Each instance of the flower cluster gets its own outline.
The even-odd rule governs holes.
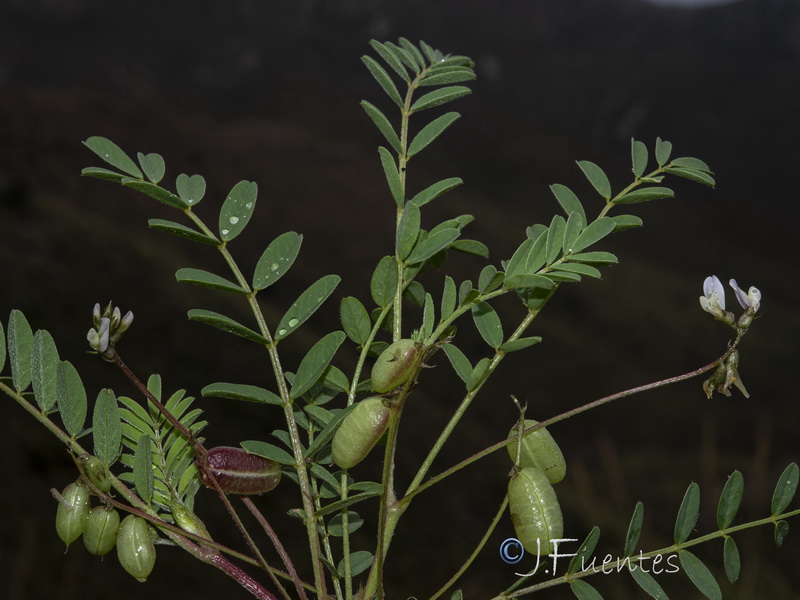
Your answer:
[[[751,324],[755,314],[760,309],[761,293],[756,287],[750,287],[747,294],[740,288],[735,279],[731,279],[729,283],[740,305],[745,311],[737,321],[732,313],[725,310],[725,292],[721,282],[717,276],[713,275],[706,278],[703,285],[704,295],[699,298],[701,307],[719,320],[737,329],[746,329]]]
[[[91,347],[106,360],[113,361],[116,354],[114,347],[116,343],[130,326],[134,317],[133,313],[129,310],[123,317],[119,308],[109,303],[102,312],[98,302],[93,308],[93,322],[94,326],[87,334],[87,339]]]
[[[725,310],[725,292],[722,284],[717,276],[713,275],[705,279],[703,287],[704,295],[699,298],[701,306],[704,310],[736,330],[739,337],[744,334],[751,324],[761,304],[761,291],[755,287],[750,287],[746,293],[741,289],[735,279],[730,279],[729,284],[733,290],[738,301],[744,311],[737,320],[732,312]],[[713,376],[704,382],[703,388],[709,399],[715,390],[730,397],[730,387],[735,385],[745,397],[749,399],[749,395],[741,380],[738,370],[739,364],[739,355],[737,350],[733,350],[724,361],[720,362]]]

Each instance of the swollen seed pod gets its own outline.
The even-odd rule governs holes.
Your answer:
[[[208,487],[214,487],[207,474],[207,470],[211,472],[222,490],[226,493],[241,495],[249,495],[265,493],[275,488],[281,480],[281,465],[274,461],[248,452],[241,448],[231,447],[214,447],[206,453],[204,464],[199,465],[201,481]]]
[[[566,463],[560,448],[550,433],[544,428],[540,428],[523,436],[519,464],[520,468],[534,467],[545,473],[551,483],[555,484],[563,480],[566,474]],[[515,426],[509,433],[509,437],[515,441],[507,445],[508,452],[512,462],[516,460],[518,441],[518,430]],[[528,419],[524,421],[523,430],[536,425],[538,421]]]
[[[420,349],[421,345],[410,339],[401,339],[389,345],[378,357],[371,371],[371,380],[373,391],[380,393],[386,393],[405,383],[411,375],[417,355]]]
[[[156,558],[156,552],[153,542],[153,535],[147,522],[143,519],[130,513],[122,522],[119,528],[116,542],[118,559],[122,567],[130,574],[140,582],[144,582],[152,571]]]
[[[89,513],[87,520],[86,530],[83,534],[83,541],[86,548],[91,554],[99,556],[105,555],[113,549],[116,543],[120,522],[119,513],[115,510],[110,510],[103,506],[99,506],[92,509]]]
[[[563,518],[556,494],[546,475],[536,468],[528,467],[516,473],[509,482],[508,495],[510,513],[516,536],[530,554],[547,555],[551,553],[553,546],[550,540],[563,538]]]
[[[382,397],[370,397],[359,402],[356,406],[344,419],[333,439],[332,446],[332,454],[334,463],[341,468],[346,469],[352,468],[364,459],[387,429],[390,415],[390,410]]]
[[[171,512],[175,523],[188,532],[211,540],[211,537],[202,521],[194,513],[184,506],[175,502],[171,507]]]
[[[85,453],[79,458],[83,463],[83,467],[87,477],[96,487],[107,494],[111,488],[111,481],[108,469],[104,463],[98,458]]]
[[[85,531],[89,512],[89,491],[87,487],[80,479],[65,488],[61,493],[62,498],[58,505],[56,519],[56,530],[61,540],[68,546],[82,535]]]

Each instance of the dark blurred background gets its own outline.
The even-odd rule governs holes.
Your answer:
[[[133,394],[122,376],[84,351],[92,304],[112,300],[137,315],[121,351],[141,377],[161,372],[167,392],[183,388],[193,395],[213,380],[236,381],[273,387],[265,354],[252,345],[185,319],[187,308],[212,308],[247,320],[243,303],[216,292],[174,283],[175,269],[190,266],[225,272],[216,252],[147,228],[147,217],[176,218],[173,210],[111,183],[80,178],[80,168],[100,163],[80,142],[93,134],[111,138],[129,152],[159,152],[167,162],[167,186],[179,172],[204,174],[210,188],[198,214],[213,224],[223,195],[241,178],[259,183],[259,207],[249,228],[230,247],[249,270],[272,238],[289,229],[304,233],[304,247],[293,270],[261,299],[273,326],[300,290],[324,273],[340,273],[344,280],[323,310],[281,347],[290,371],[317,336],[338,327],[338,301],[347,294],[369,299],[369,277],[377,259],[393,250],[393,212],[374,148],[383,141],[357,103],[364,98],[389,111],[389,102],[359,61],[371,40],[422,39],[445,52],[470,55],[478,65],[473,95],[450,106],[463,114],[460,121],[410,165],[409,185],[416,190],[441,177],[462,176],[466,184],[425,208],[424,227],[462,213],[477,215],[467,234],[490,245],[492,265],[510,256],[530,223],[548,223],[557,205],[546,186],[558,182],[572,186],[592,214],[601,208],[573,161],[586,158],[603,166],[618,190],[630,180],[630,137],[652,146],[657,135],[674,142],[675,154],[705,159],[717,175],[716,190],[674,180],[675,199],[630,207],[646,225],[604,241],[600,248],[618,253],[622,264],[603,270],[603,280],[565,286],[529,331],[545,343],[503,362],[434,466],[433,474],[504,436],[516,417],[510,394],[530,403],[528,416],[543,419],[601,396],[697,368],[723,353],[729,332],[698,307],[704,277],[712,273],[763,290],[763,309],[741,349],[741,372],[752,396],[705,399],[699,379],[619,402],[551,428],[568,458],[569,476],[557,487],[569,537],[583,538],[595,523],[604,531],[596,555],[619,554],[636,500],[646,504],[643,550],[670,545],[673,521],[687,484],[697,481],[703,494],[698,533],[713,531],[718,494],[733,469],[743,471],[746,489],[740,520],[767,516],[774,481],[800,450],[795,392],[797,316],[798,144],[800,137],[800,4],[793,0],[749,0],[692,8],[640,0],[366,1],[101,2],[97,0],[5,0],[0,18],[0,315],[22,308],[33,326],[53,332],[62,357],[77,365],[92,400],[102,386]],[[5,598],[134,598],[144,594],[185,592],[190,597],[245,597],[229,579],[164,546],[148,584],[140,585],[121,570],[114,555],[95,559],[77,542],[66,555],[53,529],[55,506],[48,489],[65,487],[76,474],[62,446],[8,398],[0,404],[2,468],[0,540]],[[388,563],[389,598],[428,597],[455,571],[481,536],[503,497],[509,463],[499,452],[417,499],[402,520]],[[735,587],[723,581],[720,541],[694,549],[718,575],[726,599],[797,598],[800,545],[796,531],[778,551],[766,526],[737,535],[744,571]],[[461,386],[440,354],[405,412],[397,470],[398,485],[405,486],[461,396]],[[211,423],[205,433],[209,446],[270,437],[281,416],[256,406],[210,399],[199,401]],[[468,598],[492,597],[532,564],[505,565],[496,550],[514,532],[504,518],[473,570],[460,583]],[[259,501],[303,569],[304,528],[281,515],[299,503],[289,481]],[[628,577],[600,575],[589,580],[609,598],[645,598]],[[198,509],[216,537],[237,545],[209,492],[199,492]],[[447,263],[457,279],[476,278],[485,261],[453,253]],[[670,597],[701,598],[682,573],[659,579]],[[475,360],[487,352],[467,320],[459,327],[458,344]],[[498,303],[507,333],[522,316],[519,305],[511,297]],[[438,299],[443,275],[433,271],[423,280]],[[356,538],[359,548],[370,547],[375,531],[367,524]],[[377,462],[367,461],[353,474],[377,479]],[[344,347],[336,357],[343,369],[354,363],[354,351]],[[364,503],[360,512],[369,520],[377,504]],[[561,586],[540,597],[568,597]]]

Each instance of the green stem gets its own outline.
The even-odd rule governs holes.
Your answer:
[[[702,367],[686,373],[633,388],[598,399],[540,422],[524,430],[524,434],[540,429],[617,400],[654,389],[693,378],[713,370],[731,354],[736,348],[736,341],[726,351],[720,358]],[[515,438],[511,437],[488,447],[431,478],[412,491],[409,492],[397,502],[402,505],[409,503],[415,496],[469,465],[513,442]]]
[[[291,442],[303,507],[307,516],[306,525],[310,556],[313,566],[315,583],[320,599],[327,596],[325,575],[322,563],[320,559],[321,549],[316,523],[312,491],[305,459],[303,455],[303,448],[293,410],[293,403],[291,399],[277,349],[277,343],[273,339],[260,307],[255,297],[258,290],[253,291],[226,246],[224,242],[217,247],[234,275],[238,283],[246,293],[248,302],[256,320],[260,332],[268,342],[266,346],[278,387]],[[185,213],[203,232],[214,237],[212,231],[188,208]]]
[[[435,600],[453,586],[456,582],[470,566],[488,541],[495,529],[505,511],[508,504],[508,498],[506,494],[501,505],[482,538],[476,547],[467,559],[451,578],[428,600]]]
[[[185,531],[174,525],[165,522],[159,518],[153,509],[146,504],[113,474],[109,473],[113,489],[122,495],[131,505],[127,505],[103,493],[104,498],[122,510],[135,514],[154,524],[173,542],[198,559],[225,572],[253,595],[263,600],[276,600],[278,599],[249,576],[221,555],[218,551],[224,552],[242,560],[258,566],[262,566],[254,560],[214,541],[205,539]],[[88,453],[78,442],[61,429],[44,413],[38,410],[20,394],[0,381],[0,390],[12,398],[58,439],[67,446],[72,453],[79,456]],[[287,575],[268,567],[269,571],[279,576]],[[190,538],[200,543],[191,542]]]

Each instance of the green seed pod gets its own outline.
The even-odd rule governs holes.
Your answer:
[[[410,339],[401,339],[389,345],[378,357],[371,371],[371,380],[373,391],[380,393],[386,393],[404,384],[410,377],[417,355],[421,345]]]
[[[222,490],[226,493],[241,495],[249,495],[265,493],[275,488],[281,480],[281,465],[274,461],[248,452],[241,448],[231,447],[214,447],[206,453],[205,464],[200,466],[200,479],[208,487],[214,487],[207,475],[206,469],[211,472]]]
[[[115,510],[110,510],[103,506],[99,506],[92,509],[88,514],[86,529],[83,535],[83,542],[89,552],[94,555],[101,556],[106,554],[112,550],[116,543],[120,520],[119,513]]]
[[[153,535],[147,522],[143,519],[130,513],[122,522],[119,528],[116,542],[118,559],[122,567],[130,574],[140,582],[144,582],[152,571],[156,558],[156,552],[153,542]]]
[[[359,402],[356,406],[344,419],[333,439],[332,446],[332,454],[334,463],[344,469],[352,468],[364,459],[387,429],[390,415],[390,410],[382,397],[370,397]]]
[[[566,463],[560,448],[550,433],[545,428],[541,428],[523,436],[519,467],[523,468],[534,467],[545,473],[552,484],[558,483],[564,479],[566,474]],[[515,441],[507,445],[508,452],[512,462],[516,460],[517,452],[518,428],[514,427],[509,433],[509,437]],[[538,420],[526,419],[522,428],[526,429],[538,423]]]
[[[514,529],[517,537],[527,551],[532,554],[547,555],[551,553],[553,548],[551,540],[563,538],[563,518],[556,494],[546,475],[536,468],[529,467],[521,470],[510,479],[508,491],[509,507]],[[537,549],[537,538],[540,542]]]
[[[68,546],[82,535],[86,528],[89,511],[89,491],[87,487],[81,480],[77,481],[67,486],[61,493],[63,500],[59,501],[56,518],[56,529],[60,538]]]
[[[171,512],[175,523],[188,532],[211,540],[211,537],[202,521],[194,513],[184,506],[175,502],[171,507]]]
[[[83,467],[87,477],[96,487],[107,494],[111,488],[111,481],[107,467],[101,460],[96,457],[84,453],[80,458],[83,463]]]

